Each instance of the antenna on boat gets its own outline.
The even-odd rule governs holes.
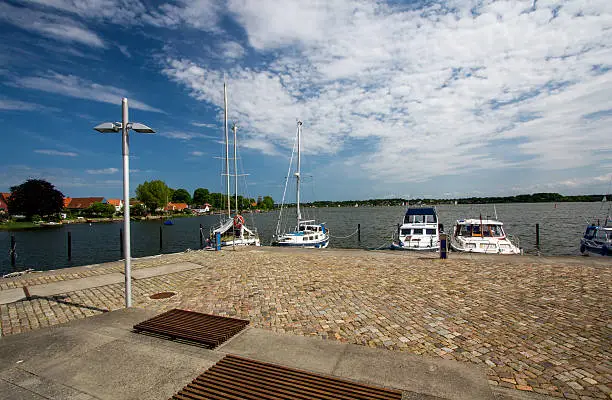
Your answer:
[[[498,220],[498,215],[497,213],[495,203],[494,206],[495,219]]]

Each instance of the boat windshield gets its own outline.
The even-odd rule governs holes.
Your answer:
[[[404,221],[404,223],[435,223],[436,219],[435,215],[406,215]]]
[[[610,231],[600,230],[602,229],[598,230],[595,236],[595,239],[599,241],[608,241],[612,240],[612,231]]]
[[[504,236],[504,232],[502,226],[498,225],[467,225],[459,225],[457,228],[457,236],[480,237],[500,237]]]

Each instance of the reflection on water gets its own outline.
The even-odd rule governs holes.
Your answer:
[[[29,268],[44,270],[112,261],[120,259],[120,231],[122,223],[75,224],[46,229],[14,232],[17,244],[17,266],[19,270]],[[540,252],[545,255],[579,255],[579,242],[587,223],[599,218],[603,221],[608,211],[608,205],[604,203],[540,203],[536,204],[501,204],[496,206],[499,219],[504,222],[506,232],[518,236],[522,247],[528,252],[535,252],[535,224],[540,223]],[[304,218],[315,218],[319,221],[326,222],[332,236],[330,247],[375,249],[388,246],[398,223],[402,221],[406,207],[351,207],[336,208],[304,209]],[[200,248],[199,225],[203,225],[206,234],[219,219],[217,215],[189,218],[176,218],[173,226],[164,226],[158,221],[132,222],[132,257],[141,257],[160,253],[159,240],[160,226],[163,231],[162,254]],[[437,207],[440,221],[448,232],[457,218],[494,217],[493,205],[442,205]],[[247,224],[254,224],[258,229],[263,244],[269,245],[276,227],[278,212],[247,215]],[[0,275],[11,271],[9,253],[10,233],[2,231],[0,235],[0,249],[4,249],[5,256],[0,258]],[[72,233],[72,262],[67,261],[67,231]],[[361,224],[361,242],[357,241],[356,228]],[[288,216],[294,215],[295,209],[285,210]]]

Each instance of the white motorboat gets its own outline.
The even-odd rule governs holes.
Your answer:
[[[399,227],[398,234],[398,240],[392,243],[391,249],[400,250],[431,251],[439,250],[439,235],[441,227],[438,223],[438,218],[436,209],[431,207],[409,207],[407,210],[403,220],[403,224]]]
[[[230,170],[229,155],[228,117],[227,108],[227,90],[224,82],[224,121],[225,143],[225,170],[227,194],[227,215],[223,215],[221,220],[218,226],[211,230],[211,239],[215,244],[220,237],[221,247],[232,246],[260,246],[260,239],[256,228],[252,228],[247,227],[244,217],[239,214],[238,193],[237,151],[237,126],[233,124],[234,141],[233,139],[234,153],[234,172],[233,176],[235,181],[235,209],[233,215],[231,209],[230,178],[232,175]]]
[[[503,227],[503,223],[497,220],[485,219],[486,220],[481,219],[466,219],[458,220],[451,235],[450,244],[453,251],[493,254],[521,254],[522,252],[519,246],[512,241],[506,234]]]
[[[302,121],[297,121],[297,169],[294,175],[296,179],[296,194],[297,216],[297,222],[293,231],[281,233],[280,228],[283,208],[283,204],[279,213],[279,218],[272,246],[310,248],[327,248],[330,238],[329,232],[324,223],[316,223],[315,219],[303,220],[300,208],[301,148]],[[291,162],[289,168],[291,171]]]

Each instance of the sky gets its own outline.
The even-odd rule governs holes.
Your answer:
[[[402,1],[340,0],[177,0],[163,3],[146,0],[6,0],[0,3],[0,192],[31,178],[47,179],[67,196],[122,197],[121,137],[117,134],[100,134],[91,129],[101,122],[121,120],[121,97],[128,97],[131,121],[144,123],[157,131],[155,135],[130,134],[130,166],[131,194],[145,180],[163,179],[172,188],[225,190],[221,173],[223,148],[223,81],[227,81],[229,121],[238,125],[240,193],[252,197],[268,195],[280,200],[295,139],[297,118],[303,121],[303,199],[307,201],[388,198],[496,196],[540,192],[571,194],[610,192],[612,181],[612,2],[608,0],[449,0]]]

